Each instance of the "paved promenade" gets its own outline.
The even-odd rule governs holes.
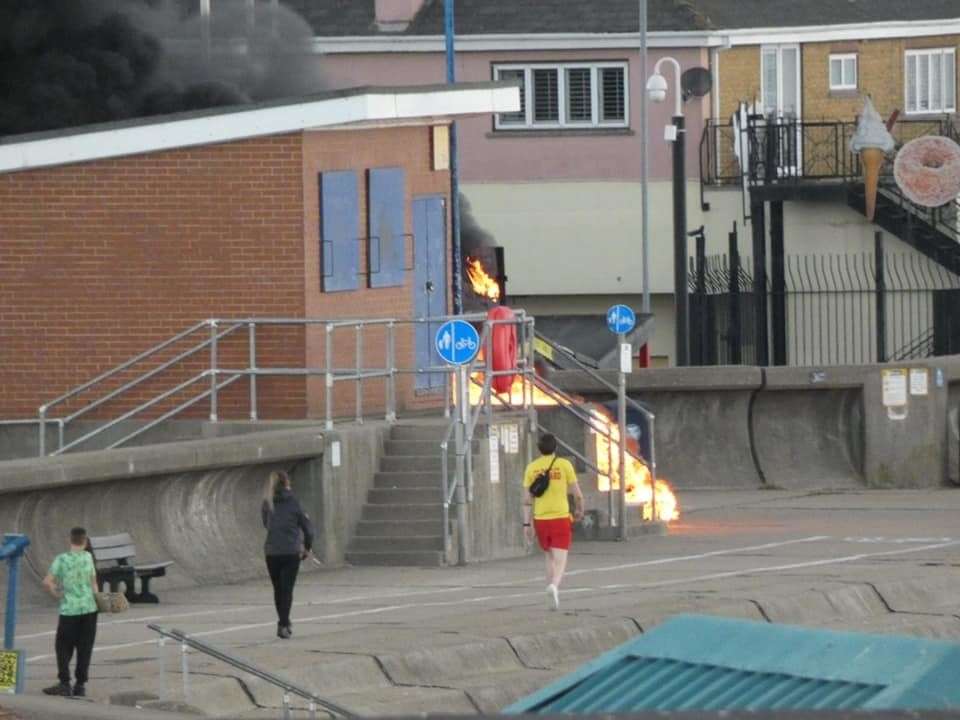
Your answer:
[[[190,693],[185,699],[179,669],[179,647],[167,646],[165,672],[161,676],[156,637],[145,627],[148,622],[179,628],[297,682],[361,714],[492,712],[600,653],[678,612],[696,612],[830,628],[919,635],[960,640],[960,491],[853,491],[809,494],[774,491],[682,493],[682,518],[666,536],[646,536],[623,543],[580,543],[574,547],[559,612],[547,611],[540,555],[460,568],[349,568],[311,571],[302,576],[297,588],[293,640],[279,641],[267,581],[176,591],[157,581],[160,606],[135,606],[125,615],[102,618],[89,688],[95,702],[137,702],[146,707],[192,707],[211,715],[238,717],[278,717],[279,693],[260,682],[198,655],[190,655]],[[28,692],[34,694],[54,679],[53,634],[56,611],[52,607],[23,610],[17,643],[30,652]]]

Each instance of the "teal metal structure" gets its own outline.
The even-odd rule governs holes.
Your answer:
[[[506,714],[573,714],[628,713],[645,711],[780,710],[875,710],[960,708],[960,682],[956,680],[960,662],[960,644],[909,637],[838,632],[714,617],[681,615],[605,654],[545,688],[504,709]]]

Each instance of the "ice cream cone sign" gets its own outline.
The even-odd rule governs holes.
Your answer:
[[[851,140],[851,150],[860,154],[865,193],[866,216],[869,221],[873,221],[875,213],[877,192],[880,172],[886,155],[894,149],[895,142],[871,100],[867,98],[858,120],[857,128]]]

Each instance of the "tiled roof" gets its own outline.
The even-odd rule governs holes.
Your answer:
[[[873,22],[960,19],[960,2],[955,0],[778,0],[648,0],[648,27],[653,32],[816,26]],[[637,0],[456,0],[457,35],[583,33],[630,33],[639,29]],[[318,36],[357,36],[381,34],[375,23],[374,0],[281,0],[284,4],[304,17]],[[443,33],[444,0],[426,0],[425,5],[403,35],[438,35]]]

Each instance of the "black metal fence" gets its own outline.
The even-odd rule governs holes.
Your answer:
[[[694,365],[766,364],[769,357],[776,364],[803,366],[862,364],[919,358],[960,352],[960,278],[919,255],[884,254],[881,247],[877,253],[785,256],[783,286],[775,290],[765,278],[759,286],[755,281],[751,260],[733,254],[692,259],[690,276],[691,356]],[[780,311],[769,317],[767,309],[779,305]]]

